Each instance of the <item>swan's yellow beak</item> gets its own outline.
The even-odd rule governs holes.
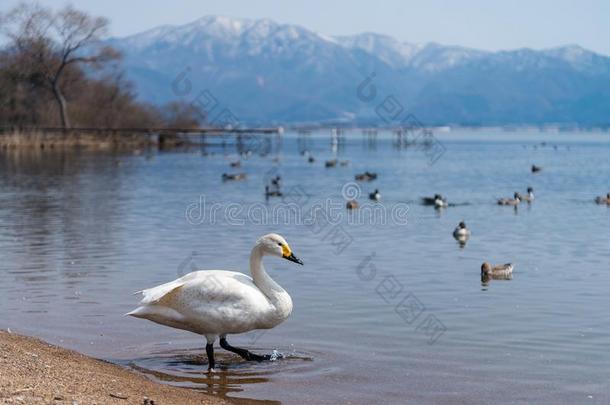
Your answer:
[[[282,247],[282,257],[287,260],[303,265],[303,262],[295,256],[292,252],[290,248],[287,244],[283,244]]]

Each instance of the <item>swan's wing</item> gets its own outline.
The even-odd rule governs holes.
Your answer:
[[[136,295],[141,293],[143,297],[140,304],[153,304],[159,302],[165,295],[169,293],[175,289],[180,287],[190,280],[196,279],[198,275],[202,271],[197,271],[188,274],[180,278],[164,284],[147,289],[142,290],[135,293]]]
[[[183,308],[187,306],[192,307],[198,303],[205,306],[227,304],[234,306],[250,305],[255,301],[266,301],[265,297],[254,284],[252,278],[242,273],[229,271],[215,270],[205,270],[190,273],[179,279],[142,291],[143,298],[140,304],[145,305],[159,304],[171,308]],[[260,306],[263,302],[257,302]],[[187,300],[191,304],[186,304]]]
[[[273,313],[275,309],[264,294],[255,286],[251,278],[241,273],[225,271],[212,271],[200,271],[197,276],[181,284],[175,286],[161,297],[152,307],[164,312],[171,313],[172,320],[178,319],[184,325],[188,325],[190,330],[199,333],[206,332],[221,332],[238,333],[262,327]]]

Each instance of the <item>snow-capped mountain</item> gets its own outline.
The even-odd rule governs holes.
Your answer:
[[[128,76],[135,82],[140,97],[153,103],[179,99],[204,105],[209,111],[209,119],[226,109],[243,123],[350,121],[373,123],[385,123],[375,112],[375,107],[389,96],[394,96],[404,108],[430,124],[497,124],[563,122],[589,125],[610,123],[610,58],[589,51],[574,45],[539,51],[529,49],[495,52],[435,44],[409,44],[384,35],[368,33],[351,36],[330,37],[295,25],[277,23],[268,19],[254,20],[209,16],[181,26],[162,26],[124,38],[113,38],[108,42],[123,52]],[[369,76],[374,78],[377,100],[368,100],[358,96],[358,86]],[[200,102],[203,93],[210,100],[207,104]]]

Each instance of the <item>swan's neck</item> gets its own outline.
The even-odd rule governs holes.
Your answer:
[[[273,327],[287,318],[292,311],[293,306],[290,295],[269,276],[265,270],[262,263],[262,251],[259,246],[255,246],[252,251],[250,257],[250,270],[254,283],[258,288],[267,298],[275,310],[271,316],[267,319],[268,323],[267,327]]]
[[[262,263],[262,256],[263,258],[262,250],[259,246],[255,246],[252,250],[250,257],[250,270],[254,283],[261,291],[266,296],[273,302],[280,298],[284,295],[287,294],[285,290],[274,281],[266,272]]]

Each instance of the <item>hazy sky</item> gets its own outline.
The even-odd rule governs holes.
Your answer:
[[[433,41],[445,44],[453,44],[491,50],[529,47],[537,49],[569,44],[578,44],[587,48],[610,56],[610,0],[506,0],[501,2],[486,0],[463,0],[459,1],[425,0],[418,1],[398,0],[365,1],[357,0],[198,0],[171,1],[153,0],[80,0],[70,2],[75,6],[95,14],[110,17],[113,36],[122,36],[138,32],[162,24],[184,24],[205,15],[224,15],[234,17],[257,18],[267,17],[282,23],[298,24],[325,34],[351,34],[369,31],[388,34],[401,40],[416,43]],[[0,0],[0,11],[5,11],[19,2],[15,0]],[[56,7],[65,3],[55,0],[39,0],[40,3]]]

